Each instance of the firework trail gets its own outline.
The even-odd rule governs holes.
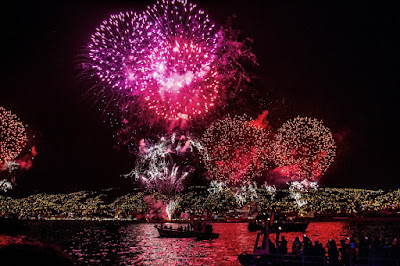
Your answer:
[[[267,194],[271,196],[271,199],[274,199],[276,194],[277,189],[276,189],[275,185],[271,185],[273,186],[267,184],[266,180],[265,183],[263,185],[264,188],[267,193]]]
[[[194,172],[194,167],[189,164],[190,162],[187,157],[190,157],[202,148],[198,141],[193,138],[182,135],[171,134],[173,135],[170,137],[162,137],[157,143],[152,144],[142,140],[139,145],[139,153],[135,163],[135,168],[129,173],[123,176],[134,178],[135,181],[139,182],[147,189],[157,191],[165,195],[169,198],[173,198],[177,192],[183,191],[184,187],[184,181],[190,174]]]
[[[330,129],[323,125],[319,120],[306,117],[297,117],[283,124],[277,133],[275,141],[273,145],[273,154],[275,163],[278,165],[280,172],[287,176],[292,180],[299,180],[301,181],[306,179],[316,181],[324,174],[334,160],[336,152],[336,146]]]
[[[247,202],[251,202],[255,201],[258,197],[257,190],[257,186],[256,182],[252,182],[248,184],[237,187],[228,187],[226,183],[222,181],[220,182],[215,180],[211,181],[208,189],[207,190],[209,193],[209,197],[214,198],[218,197],[224,194],[230,194],[234,199],[238,207],[243,207]]]
[[[287,183],[289,186],[289,190],[290,196],[294,199],[295,199],[297,205],[299,209],[304,206],[308,203],[306,199],[303,196],[303,194],[310,190],[317,190],[318,186],[317,182],[311,182],[307,180],[303,180],[302,182],[295,181],[293,182]]]
[[[222,182],[219,182],[215,180],[211,181],[208,189],[206,190],[211,194],[219,194],[223,192],[223,191],[227,189],[226,183],[221,181]]]
[[[5,179],[1,180],[0,181],[0,190],[4,191],[2,192],[8,192],[6,191],[13,188],[13,187],[11,182]]]
[[[251,202],[255,201],[256,198],[258,198],[257,190],[257,186],[256,182],[253,182],[247,185],[240,186],[242,187],[237,187],[231,188],[232,191],[235,197],[237,205],[240,207],[244,206],[247,202]]]
[[[171,220],[175,212],[179,205],[180,199],[171,199],[167,205],[166,208],[166,212],[169,220]]]
[[[214,179],[225,182],[229,185],[234,186],[241,186],[260,174],[267,160],[263,157],[270,154],[266,151],[270,145],[269,131],[254,125],[248,117],[244,116],[228,116],[208,127],[201,140],[204,148],[201,151],[203,160],[208,171],[208,175],[210,179]]]

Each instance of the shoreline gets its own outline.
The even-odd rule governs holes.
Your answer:
[[[73,222],[107,222],[130,223],[147,223],[151,224],[168,223],[185,224],[195,222],[225,223],[248,223],[254,219],[247,219],[233,220],[229,219],[223,220],[166,220],[148,221],[129,219],[83,219],[59,218],[54,219],[17,219],[18,221],[27,222],[64,222],[68,221]],[[330,222],[360,222],[383,221],[400,221],[400,216],[396,217],[336,217],[320,219],[313,218],[309,218],[310,223],[317,223]],[[1,219],[13,219],[11,218],[0,218]]]

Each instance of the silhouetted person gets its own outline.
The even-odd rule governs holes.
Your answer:
[[[287,242],[284,236],[282,236],[281,239],[279,246],[280,254],[282,255],[286,255],[287,253]]]
[[[360,263],[364,263],[368,262],[369,252],[369,242],[368,237],[361,237],[359,243],[358,256],[358,260]]]
[[[308,236],[304,234],[303,237],[303,255],[306,256],[312,256],[313,248],[312,241],[307,237]]]
[[[339,249],[340,254],[341,258],[341,263],[344,265],[349,265],[350,263],[350,258],[347,253],[348,246],[347,245],[345,242],[345,240],[340,240],[341,246]]]
[[[24,243],[22,244],[13,244],[5,246],[0,249],[0,259],[1,265],[16,266],[36,265],[45,266],[65,266],[74,265],[73,260],[62,250],[58,247],[53,245],[47,245],[39,243]]]
[[[338,261],[339,253],[337,247],[337,246],[334,240],[330,239],[328,242],[327,246],[328,250],[329,264],[332,265],[338,265]]]
[[[381,246],[382,254],[382,258],[385,258],[386,259],[390,257],[390,250],[389,243],[387,239],[382,239]]]
[[[272,254],[276,254],[276,247],[274,243],[269,239],[268,238],[269,246],[269,253]]]
[[[292,245],[292,253],[295,255],[299,255],[301,251],[301,247],[302,245],[299,239],[299,237],[296,237]]]
[[[311,242],[310,237],[309,239],[305,233],[303,236],[303,244],[304,246],[308,246],[308,247],[312,246],[312,240]]]
[[[318,256],[325,257],[326,253],[326,251],[322,244],[323,243],[318,243]]]
[[[397,238],[394,238],[393,243],[392,241],[391,254],[391,258],[394,259],[400,259],[400,249],[399,242]]]
[[[356,261],[357,253],[357,245],[354,239],[352,238],[351,238],[346,250],[346,254],[347,254],[349,258],[351,263],[354,263]]]
[[[376,238],[374,238],[370,247],[369,253],[369,257],[375,265],[376,262],[377,264],[376,258],[380,258],[381,249],[380,244],[380,240]]]

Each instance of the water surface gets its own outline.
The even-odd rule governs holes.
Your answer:
[[[214,231],[220,234],[219,239],[198,241],[194,239],[160,238],[154,224],[124,224],[119,227],[114,227],[102,222],[60,221],[34,221],[30,222],[31,231],[25,238],[35,241],[54,244],[62,248],[82,265],[240,265],[237,259],[239,254],[245,251],[252,252],[257,232],[248,232],[247,223],[213,223]],[[338,243],[340,239],[348,237],[359,237],[363,236],[376,237],[384,236],[390,239],[400,236],[400,223],[396,221],[350,222],[334,221],[332,222],[314,222],[310,223],[305,233],[313,241],[317,240],[325,245],[329,239],[334,239]],[[302,239],[303,233],[299,232],[287,232],[282,234],[287,238],[289,251],[292,243],[297,235]],[[2,236],[1,241],[5,242],[6,237]]]

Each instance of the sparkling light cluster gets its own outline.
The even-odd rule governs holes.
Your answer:
[[[267,184],[266,180],[263,185],[264,188],[267,194],[271,195],[271,199],[274,199],[277,190],[275,185],[271,185],[273,186]]]
[[[307,204],[307,200],[302,195],[310,189],[314,190],[318,190],[318,186],[316,182],[308,182],[306,179],[301,182],[296,181],[289,183],[288,182],[290,195],[295,200],[299,208]]]
[[[171,220],[175,212],[175,211],[179,205],[179,203],[180,199],[171,199],[167,205],[166,208],[166,212],[169,220]]]
[[[183,182],[187,176],[191,174],[195,169],[184,159],[180,161],[177,159],[187,156],[191,153],[195,153],[201,146],[197,140],[183,135],[172,134],[172,137],[162,137],[157,143],[153,144],[149,143],[144,140],[141,141],[139,151],[138,157],[135,163],[135,167],[129,174],[123,175],[126,177],[134,177],[135,181],[139,181],[141,183],[148,189],[158,191],[172,199],[177,192],[181,192],[184,188]]]
[[[233,188],[233,192],[235,196],[236,200],[238,206],[242,206],[246,204],[248,202],[253,202],[258,198],[257,189],[257,183],[255,182],[253,182],[247,185],[248,186],[245,185],[239,188]]]
[[[0,190],[4,191],[2,192],[7,192],[7,190],[12,189],[13,186],[12,186],[11,182],[5,179],[1,180],[0,181]]]
[[[24,147],[25,147],[27,139],[25,128],[23,124],[16,115],[6,110],[2,107],[0,107],[0,167],[8,162],[13,160],[18,157]]]
[[[216,122],[209,126],[203,135],[201,141],[203,145],[202,156],[208,172],[209,178],[226,182],[228,185],[241,186],[260,174],[266,160],[263,156],[269,156],[269,152],[266,152],[269,146],[270,140],[268,131],[252,124],[250,119],[245,116],[226,116],[225,118]]]
[[[307,179],[317,181],[325,172],[334,160],[336,152],[336,145],[330,129],[323,125],[322,121],[312,118],[300,116],[288,121],[279,128],[273,146],[274,149],[273,154],[275,163],[279,166],[282,173],[294,180],[301,180]]]
[[[176,217],[180,217],[179,211],[185,212],[185,219],[201,218],[208,219],[230,219],[240,215],[245,219],[249,216],[254,216],[254,211],[263,211],[267,209],[273,209],[282,212],[301,212],[308,215],[320,214],[332,217],[339,214],[348,216],[363,215],[400,215],[400,190],[389,191],[341,188],[320,188],[313,190],[301,192],[301,196],[307,203],[300,208],[288,189],[282,190],[280,194],[285,196],[280,196],[272,200],[264,188],[257,189],[257,197],[254,202],[247,201],[250,208],[243,207],[247,212],[238,213],[238,203],[229,187],[219,194],[209,193],[204,189],[189,190],[187,193],[180,195],[178,205],[174,207]],[[109,204],[105,204],[110,200],[107,195],[84,191],[67,194],[38,194],[23,198],[13,198],[0,195],[0,213],[1,217],[17,216],[23,219],[127,219],[138,220],[143,219],[150,220],[155,217],[161,217],[157,212],[160,208],[153,212],[154,206],[149,204],[149,200],[144,200],[150,196],[154,201],[167,200],[156,193],[150,195],[137,191],[128,194],[115,199]]]
[[[107,105],[112,107],[125,108],[137,101],[144,102],[148,109],[152,110],[157,116],[167,120],[184,119],[207,113],[214,105],[220,93],[217,66],[217,56],[221,35],[216,27],[202,10],[198,9],[196,5],[183,0],[167,0],[148,7],[146,11],[140,14],[129,12],[112,15],[109,20],[104,21],[92,36],[88,48],[88,56],[84,65],[90,76],[96,77],[100,84],[94,87],[96,95]]]

